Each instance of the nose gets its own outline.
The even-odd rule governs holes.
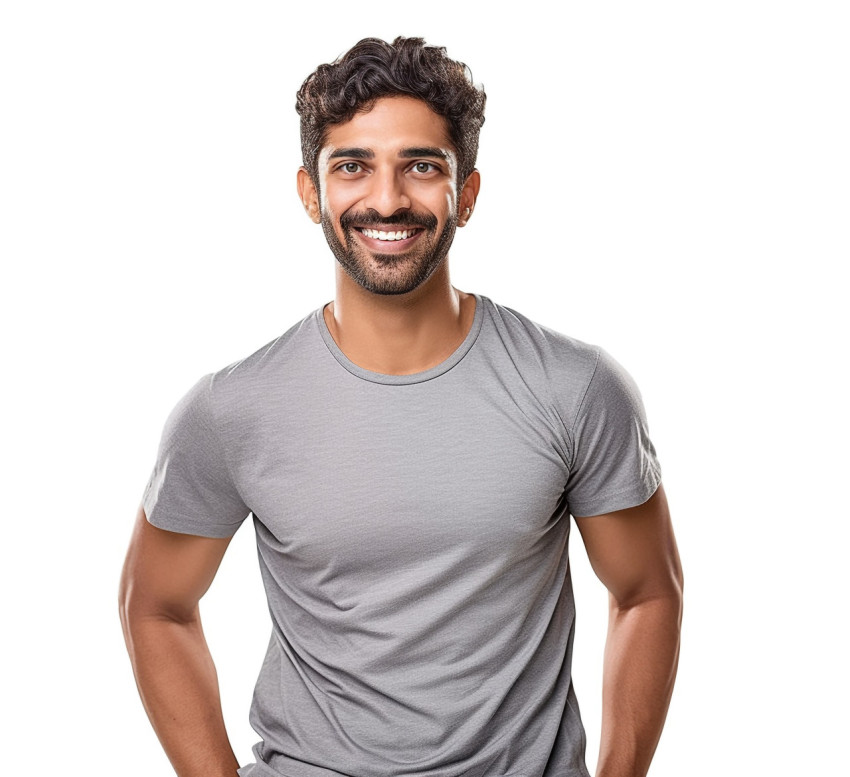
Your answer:
[[[363,205],[376,211],[382,216],[391,216],[399,210],[411,208],[411,201],[406,191],[404,175],[393,169],[377,170],[370,177],[370,188]]]

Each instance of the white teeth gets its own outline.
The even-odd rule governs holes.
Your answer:
[[[373,230],[364,228],[360,231],[367,237],[380,240],[389,241],[401,240],[406,239],[413,234],[415,230],[389,231],[391,232]]]

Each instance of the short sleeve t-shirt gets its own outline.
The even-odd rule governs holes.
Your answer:
[[[271,639],[254,692],[250,720],[262,740],[254,747],[256,762],[240,768],[241,777],[579,777],[586,777],[585,739],[570,674],[575,615],[568,561],[569,516],[597,515],[641,504],[653,494],[662,478],[639,391],[627,372],[605,350],[553,331],[477,293],[474,320],[466,339],[446,361],[422,373],[392,376],[365,370],[349,360],[334,342],[319,308],[253,355],[200,379],[169,415],[143,503],[149,522],[163,529],[212,537],[230,537],[249,514],[253,516],[260,566],[272,620]]]

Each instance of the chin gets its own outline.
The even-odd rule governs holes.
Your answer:
[[[400,295],[409,293],[417,289],[428,280],[439,265],[439,263],[431,267],[421,268],[411,274],[397,275],[391,271],[385,273],[369,271],[357,262],[351,263],[338,257],[338,261],[350,278],[362,288],[368,292],[380,295]],[[393,261],[398,261],[396,256],[383,257],[390,260],[384,266],[391,265]]]

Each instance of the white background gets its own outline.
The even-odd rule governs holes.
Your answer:
[[[4,762],[35,774],[165,775],[171,773],[138,700],[117,617],[117,584],[131,527],[167,412],[197,378],[257,349],[333,296],[333,261],[320,230],[306,218],[295,195],[295,171],[300,162],[295,92],[308,72],[367,36],[421,35],[468,64],[489,95],[479,159],[483,182],[475,217],[451,250],[452,282],[613,353],[640,385],[660,460],[686,574],[686,608],[679,678],[652,776],[836,774],[846,767],[846,669],[847,411],[845,284],[850,196],[848,14],[841,2],[610,2],[561,4],[558,11],[533,0],[503,10],[474,3],[307,3],[296,9],[272,2],[21,2],[4,2],[0,16],[0,198],[2,273],[4,533],[2,545]],[[226,721],[239,759],[248,761],[254,740],[246,716],[269,629],[249,521],[236,536],[201,611],[221,680]],[[579,615],[574,675],[588,734],[588,763],[596,762],[606,594],[590,572],[577,533],[571,546]]]

